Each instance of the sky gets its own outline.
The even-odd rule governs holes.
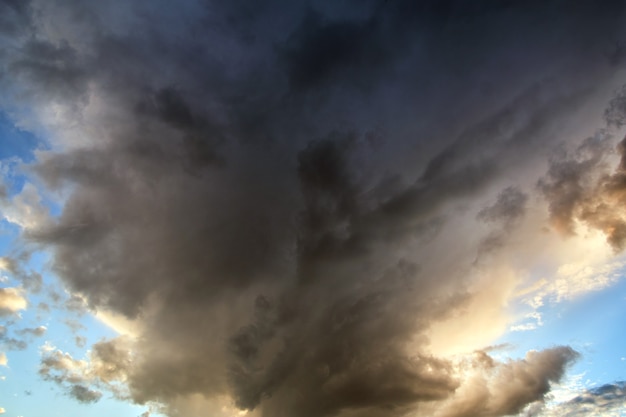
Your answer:
[[[267,0],[137,0],[0,0],[0,415],[11,417],[206,417],[531,417],[626,416],[626,98],[626,2],[606,0]]]

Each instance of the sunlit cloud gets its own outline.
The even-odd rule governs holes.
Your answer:
[[[27,299],[25,298],[23,290],[21,288],[13,287],[8,287],[4,288],[0,288],[0,316],[4,316],[11,315],[15,314],[22,310],[26,309],[28,305]]]

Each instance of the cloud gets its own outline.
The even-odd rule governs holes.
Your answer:
[[[13,223],[26,230],[35,229],[45,225],[49,220],[49,215],[47,209],[43,204],[37,188],[32,183],[26,183],[23,187],[20,193],[10,198],[4,195],[0,200],[0,211],[2,215],[8,222]]]
[[[606,384],[599,387],[587,390],[583,393],[564,404],[559,407],[564,416],[591,415],[595,413],[604,413],[621,409],[626,401],[626,394],[624,382],[617,382],[612,384]]]
[[[5,197],[10,220],[22,226],[25,245],[51,252],[50,266],[71,293],[66,310],[96,311],[101,320],[129,336],[96,343],[82,360],[54,348],[43,351],[39,374],[81,402],[96,402],[106,391],[128,401],[161,403],[170,415],[213,409],[214,403],[264,416],[392,416],[434,406],[442,416],[505,415],[542,399],[577,354],[565,347],[529,352],[524,361],[496,362],[484,352],[465,365],[476,372],[469,380],[452,357],[491,343],[508,328],[507,304],[526,273],[540,263],[541,244],[520,252],[515,240],[524,233],[542,242],[534,184],[545,168],[545,148],[580,127],[587,114],[605,102],[615,69],[590,57],[604,45],[600,30],[620,30],[620,8],[587,1],[567,13],[551,2],[541,10],[529,3],[471,5],[452,2],[371,1],[364,4],[272,1],[266,4],[182,2],[174,11],[151,2],[129,8],[121,2],[102,4],[79,0],[69,3],[32,1],[29,9],[14,9],[30,23],[9,38],[15,45],[2,58],[6,97],[29,109],[29,128],[45,133],[49,146],[38,151],[29,171],[46,192],[58,196],[62,204],[59,215],[49,219],[37,189],[30,183],[14,198]],[[594,174],[611,147],[609,138],[589,139],[573,156],[554,157],[540,187],[558,229],[570,233]],[[27,307],[19,289],[6,289],[0,303],[9,315]],[[608,211],[583,221],[606,232],[615,219]],[[604,190],[617,179],[602,177]]]
[[[17,332],[18,334],[23,335],[28,335],[32,336],[39,337],[43,336],[46,332],[47,330],[46,326],[39,326],[35,328],[25,328],[18,331]]]
[[[558,403],[550,407],[548,407],[533,415],[550,417],[555,416],[573,417],[582,416],[598,416],[613,415],[623,409],[626,399],[625,383],[622,381],[606,384],[597,387],[591,388],[583,390],[569,400]]]
[[[26,309],[28,304],[26,299],[23,294],[23,292],[20,288],[14,287],[7,287],[5,288],[0,288],[0,316],[7,316],[15,314],[22,310]]]
[[[485,208],[478,213],[477,218],[480,220],[487,222],[502,222],[508,225],[509,224],[517,220],[524,215],[525,207],[528,197],[528,196],[515,187],[507,187],[499,194],[496,203],[491,206]]]
[[[485,352],[477,351],[471,362],[471,370],[469,376],[461,385],[450,403],[445,404],[433,414],[437,416],[500,416],[517,414],[529,404],[544,400],[549,391],[552,383],[558,383],[564,374],[565,366],[572,363],[579,355],[569,347],[557,347],[539,352],[533,351],[528,352],[523,360],[511,361],[499,364]]]
[[[120,338],[99,342],[93,345],[88,358],[84,360],[74,359],[70,354],[53,348],[44,350],[39,373],[45,378],[59,383],[68,382],[73,383],[92,380],[96,382],[108,383],[116,381],[124,380],[131,365],[131,356],[129,341],[125,338]]]
[[[2,407],[0,407],[0,414],[2,414],[6,413],[6,410]]]
[[[102,396],[102,393],[95,391],[84,386],[75,384],[76,385],[71,385],[68,395],[72,397],[78,401],[86,404],[93,403],[99,401]]]
[[[13,338],[6,335],[6,330],[4,326],[0,326],[0,330],[2,330],[0,333],[0,344],[4,349],[9,350],[16,350],[18,351],[25,350],[28,346],[27,342],[23,340]]]
[[[610,137],[602,131],[595,137],[589,138],[578,147],[573,154],[565,153],[553,159],[547,176],[539,182],[539,186],[550,203],[550,214],[553,225],[559,231],[566,234],[574,234],[576,221],[598,230],[606,235],[607,242],[618,252],[623,250],[626,225],[621,207],[623,202],[623,187],[626,165],[624,151],[626,143],[623,139],[617,146],[617,152],[621,160],[612,173],[607,169],[608,159],[612,153]]]
[[[8,360],[5,353],[4,352],[0,352],[0,366],[7,366],[8,362]]]
[[[40,292],[43,282],[42,276],[37,272],[32,270],[28,271],[24,268],[25,263],[28,259],[28,253],[24,253],[17,257],[13,257],[5,256],[0,258],[0,271],[5,271],[12,275],[15,279],[19,280],[24,288],[34,293]]]
[[[8,337],[8,330],[6,326],[0,325],[0,346],[7,350],[25,350],[28,346],[26,342],[22,340],[19,340],[14,338]]]

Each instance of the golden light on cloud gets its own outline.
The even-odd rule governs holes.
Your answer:
[[[504,333],[511,318],[506,308],[511,295],[518,284],[519,280],[514,270],[503,266],[489,271],[482,271],[479,279],[468,291],[470,295],[470,301],[450,317],[433,324],[428,333],[429,347],[431,351],[443,356],[447,356],[470,353],[475,350],[485,348]]]
[[[128,336],[132,338],[136,338],[140,335],[141,327],[141,323],[136,320],[131,320],[120,314],[112,311],[103,310],[99,310],[95,313],[95,317],[105,325],[120,335]]]
[[[10,287],[8,288],[0,288],[0,316],[3,315],[14,314],[18,312],[27,308],[28,304],[27,300],[24,295],[24,291],[22,289],[15,287]]]

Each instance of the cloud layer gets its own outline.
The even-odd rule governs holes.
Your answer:
[[[603,54],[609,36],[619,36],[622,2],[581,1],[566,10],[557,2],[351,1],[331,2],[183,2],[175,8],[166,2],[29,1],[0,3],[15,23],[2,29],[2,43],[13,47],[1,56],[1,83],[9,98],[2,103],[18,123],[49,138],[49,149],[38,151],[29,171],[44,192],[62,202],[62,212],[52,220],[41,206],[40,191],[28,184],[18,196],[1,195],[4,217],[22,227],[27,248],[52,251],[54,273],[93,310],[121,316],[134,324],[133,336],[96,343],[84,362],[55,349],[44,354],[40,374],[83,403],[97,402],[104,390],[136,403],[158,402],[170,416],[181,415],[199,401],[217,401],[264,416],[391,416],[412,414],[448,417],[509,415],[543,399],[578,354],[566,346],[528,353],[524,360],[500,362],[469,345],[470,359],[458,362],[435,347],[458,335],[441,330],[462,325],[479,340],[483,325],[497,335],[507,322],[505,306],[541,249],[517,255],[516,236],[526,233],[541,241],[548,220],[560,233],[574,233],[576,221],[603,232],[615,250],[624,249],[624,220],[621,212],[624,162],[611,172],[612,133],[619,128],[620,102],[612,101],[603,135],[546,161],[546,149],[554,150],[587,122],[598,123],[621,68]],[[3,288],[0,293],[0,314],[9,315],[27,307],[19,288]],[[22,331],[37,336],[46,329],[34,328]]]

